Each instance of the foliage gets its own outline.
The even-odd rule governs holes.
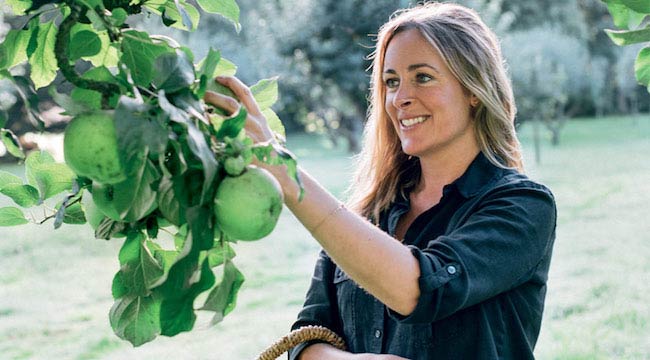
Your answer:
[[[588,91],[593,72],[589,72],[590,62],[587,50],[583,44],[574,37],[564,34],[556,28],[546,27],[541,27],[527,30],[512,32],[503,37],[502,48],[509,65],[509,71],[513,84],[519,115],[519,120],[530,120],[537,119],[542,120],[552,135],[554,144],[559,143],[559,134],[566,120],[570,104],[580,102]]]
[[[646,46],[639,51],[634,65],[635,75],[639,83],[647,87],[650,93],[650,24],[643,25],[645,19],[650,13],[650,3],[646,1],[630,0],[605,0],[608,8],[613,18],[615,25],[621,30],[605,30],[614,43],[620,46],[624,46],[636,44],[645,44]]]
[[[9,197],[18,205],[0,208],[0,226],[10,226],[33,222],[41,224],[53,219],[55,229],[64,224],[83,224],[91,216],[87,196],[92,193],[94,203],[105,196],[101,208],[112,209],[97,225],[95,236],[101,239],[126,238],[119,253],[120,270],[113,279],[112,290],[115,302],[110,312],[110,322],[117,335],[137,346],[152,340],[159,335],[172,336],[192,329],[196,318],[195,303],[202,293],[209,292],[197,309],[213,312],[215,324],[233,309],[244,277],[233,263],[234,252],[230,244],[238,239],[229,239],[215,224],[214,197],[216,189],[226,174],[222,166],[228,158],[243,157],[250,164],[254,155],[264,162],[288,165],[290,175],[298,182],[294,156],[285,150],[276,157],[271,157],[271,144],[253,145],[243,129],[247,112],[242,108],[230,117],[219,115],[219,109],[208,108],[202,99],[214,76],[235,74],[236,65],[222,58],[218,50],[210,49],[204,59],[195,62],[193,51],[168,37],[152,35],[127,25],[136,14],[157,15],[164,25],[191,31],[199,25],[200,11],[222,15],[239,30],[239,6],[232,0],[186,2],[182,0],[8,0],[8,4],[25,25],[9,31],[0,47],[0,77],[15,84],[26,81],[29,88],[48,88],[57,103],[71,116],[104,113],[114,122],[119,159],[129,178],[117,184],[106,184],[76,174],[44,152],[32,152],[26,156],[14,134],[1,123],[3,144],[15,155],[23,158],[27,182],[10,173],[0,171],[0,193]],[[276,132],[283,136],[282,124],[271,108],[277,97],[277,79],[266,79],[250,88]],[[58,71],[73,86],[70,92],[61,91],[52,85]],[[29,80],[15,75],[14,68],[27,61],[31,69]],[[157,241],[159,232],[174,233],[175,244],[171,247]],[[43,207],[44,219],[33,218],[33,207]],[[213,273],[223,268],[220,281]],[[86,71],[80,74],[77,69],[86,67]],[[21,208],[30,209],[27,217]],[[50,202],[57,202],[52,211]]]
[[[276,9],[279,15],[277,19],[295,19],[278,28],[277,41],[281,54],[290,61],[294,69],[284,79],[282,92],[285,99],[284,103],[294,112],[301,114],[300,120],[308,130],[331,134],[333,137],[345,137],[352,152],[359,150],[358,139],[366,113],[369,77],[366,71],[371,63],[367,58],[372,51],[374,40],[373,36],[395,10],[412,5],[415,1],[368,1],[358,0],[341,2],[333,0],[321,1],[288,0],[280,2]]]

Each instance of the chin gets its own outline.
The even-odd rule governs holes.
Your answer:
[[[408,147],[406,147],[402,146],[402,149],[403,153],[409,156],[419,157],[420,153],[420,152],[415,149]]]

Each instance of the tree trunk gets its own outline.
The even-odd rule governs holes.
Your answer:
[[[539,124],[541,120],[538,118],[533,120],[533,129],[534,133],[533,135],[534,139],[535,157],[535,161],[536,165],[541,165],[541,155],[540,136],[540,132],[539,130],[540,124]]]

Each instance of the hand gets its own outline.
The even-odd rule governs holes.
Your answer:
[[[233,115],[237,113],[243,104],[248,114],[246,121],[245,130],[250,138],[256,143],[276,143],[277,141],[266,119],[262,114],[258,105],[250,89],[242,82],[237,78],[231,76],[223,77],[215,77],[216,81],[230,89],[239,100],[241,104],[235,99],[229,96],[210,91],[207,91],[204,97],[204,101],[223,110],[227,113]]]

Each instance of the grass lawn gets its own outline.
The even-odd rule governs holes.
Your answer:
[[[112,303],[110,291],[112,277],[118,269],[117,254],[123,240],[102,241],[94,239],[91,231],[84,226],[70,226],[54,231],[51,224],[0,229],[0,359],[200,359],[225,360],[252,359],[267,346],[286,333],[301,306],[319,247],[286,208],[276,229],[269,237],[257,242],[236,244],[236,263],[247,279],[240,293],[237,308],[214,328],[209,326],[210,314],[200,313],[194,331],[171,338],[161,337],[136,349],[114,335],[107,319]],[[540,165],[534,163],[531,127],[525,126],[520,130],[530,176],[548,185],[555,193],[559,209],[558,229],[543,326],[536,352],[538,359],[650,359],[650,354],[650,223],[647,218],[650,213],[650,118],[646,117],[570,121],[562,133],[561,146],[553,148],[544,140]],[[326,142],[314,137],[290,137],[289,145],[299,157],[301,165],[337,195],[341,196],[349,180],[351,161],[342,149],[328,147]],[[0,206],[10,205],[10,200],[1,197]],[[2,169],[20,173],[14,165]]]

